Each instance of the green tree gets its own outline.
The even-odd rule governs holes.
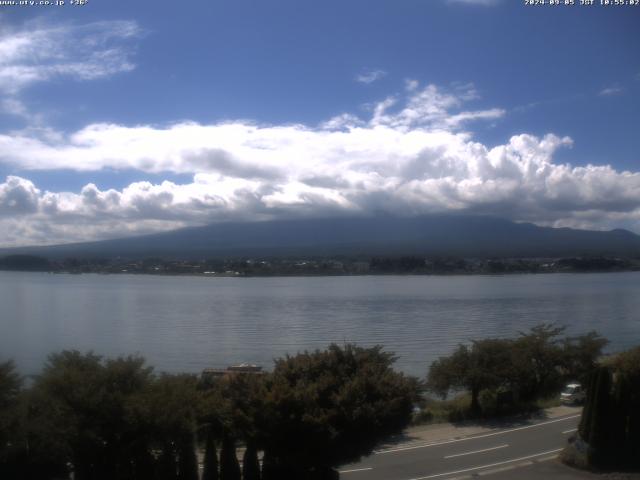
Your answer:
[[[587,383],[590,373],[597,367],[597,361],[601,357],[604,347],[608,344],[608,340],[602,337],[596,331],[591,331],[586,334],[575,337],[568,337],[563,340],[561,345],[563,358],[562,365],[566,379],[571,380],[577,380],[585,384]]]
[[[640,346],[614,356],[610,368],[615,372],[614,392],[615,390],[614,409],[617,426],[612,435],[612,444],[619,456],[619,463],[629,468],[636,469],[640,468]]]
[[[239,463],[237,458],[235,441],[229,434],[223,435],[220,463],[220,480],[241,480],[241,472]]]
[[[242,470],[243,474],[243,480],[260,480],[260,467],[257,453],[257,449],[253,443],[249,443],[246,447],[243,457],[243,466]]]
[[[562,367],[566,362],[565,352],[562,347],[562,340],[560,336],[566,328],[550,324],[541,324],[532,328],[526,333],[521,332],[519,337],[514,341],[511,362],[513,375],[512,380],[520,400],[525,402],[532,401],[538,398],[547,396],[560,390],[564,379]]]
[[[45,449],[50,445],[54,445],[64,463],[71,463],[76,479],[100,478],[107,450],[103,430],[106,423],[103,416],[105,403],[104,380],[104,369],[100,357],[90,353],[85,354],[75,351],[64,351],[58,354],[51,355],[44,367],[42,375],[36,380],[29,410],[29,435],[36,443],[30,441],[30,449],[37,448],[36,455],[46,456]]]
[[[230,441],[238,440],[246,445],[244,460],[243,478],[251,478],[255,474],[259,475],[259,465],[257,459],[257,450],[266,442],[260,426],[264,424],[266,387],[264,375],[238,374],[219,379],[206,385],[203,394],[203,413],[200,420],[212,434],[217,434],[218,438],[223,439],[223,451],[221,451],[221,476],[230,475],[235,478],[237,461],[230,455],[226,456],[230,447]],[[225,464],[225,457],[229,463]],[[225,443],[224,436],[228,437]]]
[[[160,480],[177,480],[177,475],[178,469],[176,453],[173,444],[168,443],[163,446],[161,454],[159,459],[157,477]]]
[[[178,452],[178,480],[199,480],[198,469],[198,464],[196,454],[196,449],[193,434],[186,436],[180,442]]]
[[[152,379],[143,390],[130,400],[129,416],[150,448],[164,452],[163,461],[169,466],[169,457],[176,458],[183,448],[194,448],[193,441],[196,429],[200,396],[197,390],[197,380],[195,376],[187,374],[163,374]],[[187,450],[183,450],[183,457],[189,456]],[[165,472],[173,467],[162,468]]]
[[[22,386],[22,379],[15,370],[15,366],[11,360],[0,364],[0,478],[12,479],[24,474],[23,466],[19,465],[21,460],[22,446],[20,442],[21,432],[19,404]]]
[[[274,373],[268,378],[264,422],[260,427],[265,439],[265,460],[270,466],[265,478],[273,478],[277,470],[279,480],[290,478],[335,478],[334,466],[354,461],[372,452],[376,446],[390,435],[401,432],[410,422],[413,403],[417,397],[417,381],[394,371],[391,367],[395,359],[394,355],[382,351],[382,347],[363,348],[348,344],[342,347],[334,344],[324,351],[307,352],[276,360]]]
[[[213,416],[217,416],[216,420],[219,424],[220,431],[236,439],[255,446],[259,445],[265,441],[261,436],[260,424],[264,424],[266,388],[265,377],[261,375],[240,374],[219,380],[217,386],[218,392],[209,403],[214,405],[208,409],[213,412]]]
[[[490,389],[495,389],[508,384],[511,376],[511,356],[513,348],[513,341],[503,339],[486,339],[472,342],[471,348],[461,344],[450,356],[441,358],[432,363],[428,374],[427,383],[428,388],[435,393],[444,397],[453,389],[465,389],[471,393],[471,402],[470,409],[473,414],[479,414],[481,410],[479,399],[482,391]]]
[[[215,437],[209,428],[206,435],[204,466],[202,480],[219,480],[218,463],[218,459],[216,449]]]
[[[612,384],[612,375],[608,367],[600,367],[593,372],[587,392],[588,396],[583,415],[579,428],[580,436],[589,444],[588,459],[592,465],[603,467],[610,463],[611,457],[611,451],[610,438],[612,414],[611,390]]]
[[[588,459],[591,465],[601,468],[640,468],[640,346],[617,355],[594,370],[588,384],[587,397],[579,429],[579,436],[589,444]]]
[[[512,339],[491,338],[472,342],[470,346],[460,345],[451,355],[443,357],[432,363],[427,378],[427,385],[431,391],[444,397],[452,391],[463,389],[471,394],[470,411],[474,414],[481,414],[480,397],[483,392],[510,391],[521,405],[526,405],[539,398],[557,394],[565,381],[569,379],[585,381],[597,362],[607,341],[594,332],[575,337],[560,337],[565,328],[549,324],[540,324]]]
[[[152,377],[151,370],[140,357],[127,357],[105,361],[92,353],[84,354],[74,351],[65,351],[49,357],[42,374],[37,378],[29,395],[26,419],[30,463],[37,465],[50,463],[51,456],[64,464],[71,463],[76,479],[131,479],[137,472],[150,471],[150,461],[147,432],[129,415],[132,403],[148,385]]]

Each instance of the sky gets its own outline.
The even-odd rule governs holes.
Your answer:
[[[12,5],[0,1],[0,246],[40,245],[120,237],[217,222],[387,214],[407,216],[440,213],[486,214],[543,225],[596,229],[624,228],[640,232],[640,6],[527,5],[517,0],[193,0],[189,2],[90,0],[40,6],[40,1]]]

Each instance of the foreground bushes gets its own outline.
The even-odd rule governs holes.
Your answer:
[[[377,444],[389,435],[400,432],[410,421],[413,403],[417,395],[417,382],[392,370],[393,357],[378,347],[366,349],[350,345],[342,347],[331,345],[328,350],[302,354],[277,360],[273,373],[263,376],[238,375],[204,385],[193,375],[155,375],[140,357],[105,359],[95,355],[67,351],[50,356],[42,372],[29,388],[25,388],[11,363],[0,364],[0,476],[3,480],[22,479],[67,479],[72,472],[76,480],[198,480],[197,444],[205,448],[203,478],[229,480],[335,478],[334,467],[370,453]],[[236,452],[239,442],[245,447],[242,475]],[[259,450],[265,454],[261,473],[258,458]]]

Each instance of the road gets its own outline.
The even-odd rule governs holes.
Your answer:
[[[555,458],[566,444],[568,436],[576,430],[580,417],[579,412],[565,416],[544,420],[529,424],[511,426],[469,436],[433,442],[428,441],[405,443],[400,443],[378,451],[358,463],[344,466],[340,468],[342,480],[427,480],[432,479],[443,480],[499,473]]]

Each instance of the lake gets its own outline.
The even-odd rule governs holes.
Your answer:
[[[116,275],[82,275],[0,272],[0,359],[13,358],[23,374],[38,373],[48,353],[65,349],[91,350],[109,356],[137,353],[144,355],[157,370],[198,372],[207,367],[222,367],[242,361],[272,367],[272,358],[307,349],[323,348],[330,343],[354,342],[364,346],[381,344],[399,356],[396,367],[408,373],[424,376],[431,361],[452,351],[458,343],[490,336],[510,336],[544,321],[566,325],[571,335],[597,330],[611,341],[610,352],[640,344],[640,273],[511,275],[505,276],[407,276],[223,278]]]

